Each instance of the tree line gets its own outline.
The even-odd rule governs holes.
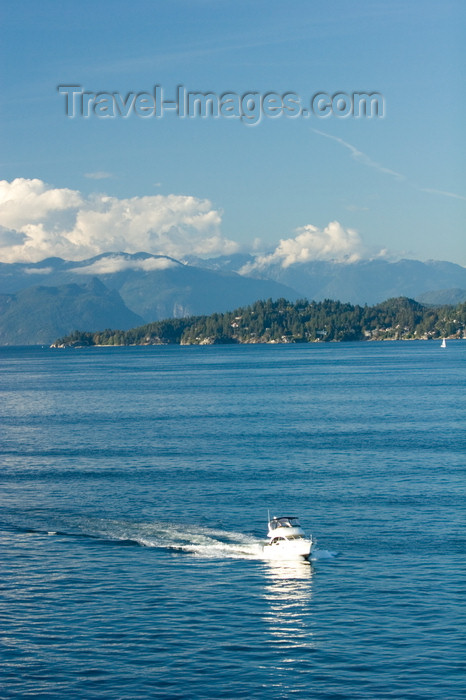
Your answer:
[[[362,306],[330,300],[316,302],[303,299],[292,303],[284,299],[258,301],[249,306],[224,313],[159,321],[126,331],[108,329],[96,332],[76,331],[54,342],[54,347],[108,345],[202,344],[239,343],[282,343],[378,340],[401,339],[433,339],[443,337],[466,337],[466,302],[455,306],[430,307],[401,296],[373,306]]]

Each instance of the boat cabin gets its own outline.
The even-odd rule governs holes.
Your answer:
[[[297,517],[275,517],[269,520],[268,536],[273,544],[275,544],[283,540],[301,539],[304,535],[304,532],[301,527]]]
[[[280,527],[286,527],[295,528],[300,527],[299,521],[297,517],[274,517],[269,523],[269,529],[273,530]]]

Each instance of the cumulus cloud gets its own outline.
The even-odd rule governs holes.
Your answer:
[[[208,200],[182,195],[157,195],[121,199],[104,195],[83,196],[80,192],[64,188],[54,188],[37,179],[31,180],[19,178],[10,182],[0,180],[0,235],[0,259],[6,262],[36,262],[50,256],[57,256],[72,260],[79,260],[106,252],[146,252],[156,255],[166,255],[176,258],[187,255],[206,256],[230,254],[239,248],[236,243],[223,237],[220,230],[221,215]]]
[[[76,208],[82,205],[83,201],[79,192],[64,188],[60,189],[49,187],[42,181],[38,179],[29,179],[17,178],[11,182],[5,181],[0,181],[0,225],[7,229],[11,229],[17,232],[24,232],[25,227],[39,223],[59,212]]]
[[[278,264],[285,269],[293,264],[321,260],[350,263],[358,261],[366,255],[367,251],[358,233],[351,229],[344,229],[338,221],[332,221],[324,229],[320,229],[310,224],[297,228],[295,237],[281,240],[276,248],[271,254],[260,256],[251,264],[242,269],[242,273],[246,274],[273,264]]]

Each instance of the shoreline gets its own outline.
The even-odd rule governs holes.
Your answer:
[[[266,341],[257,341],[247,342],[243,341],[223,342],[213,342],[185,343],[160,343],[106,344],[51,344],[47,349],[76,349],[99,348],[146,347],[159,347],[177,346],[181,347],[212,346],[266,345],[323,345],[353,343],[394,342],[398,341],[407,342],[431,342],[433,343],[444,340],[442,336],[437,338],[370,338],[358,340],[336,340],[324,341],[320,340],[302,341],[280,341],[276,340]],[[446,336],[444,339],[449,342],[466,340],[465,336],[461,337],[455,336]],[[17,347],[15,346],[0,346],[3,347]]]

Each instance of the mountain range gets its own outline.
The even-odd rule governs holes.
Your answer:
[[[35,263],[0,263],[0,345],[45,344],[76,329],[94,331],[110,328],[126,329],[163,319],[228,311],[251,304],[256,300],[285,298],[291,302],[303,297],[311,300],[336,299],[354,304],[375,304],[392,297],[405,296],[430,304],[455,304],[466,299],[466,268],[448,262],[405,260],[391,262],[381,259],[351,263],[316,261],[291,265],[287,267],[248,255],[236,255],[206,260],[192,258],[182,262],[169,257],[145,254],[108,253],[80,262],[51,258]]]

